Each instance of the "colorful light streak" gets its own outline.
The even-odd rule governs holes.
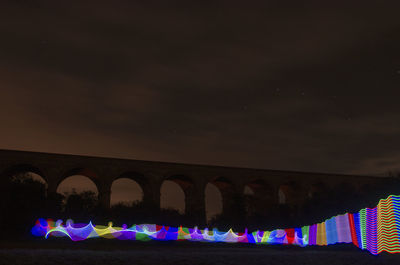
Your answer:
[[[400,253],[400,196],[391,195],[386,199],[380,200],[378,206],[374,208],[366,208],[354,213],[348,213],[330,218],[324,222],[299,228],[279,229],[272,231],[255,231],[249,234],[247,230],[243,233],[236,233],[231,230],[222,232],[215,229],[211,230],[194,228],[161,226],[150,224],[133,225],[132,227],[112,227],[112,222],[107,226],[88,224],[73,224],[70,219],[64,226],[61,220],[57,221],[39,219],[31,230],[34,236],[67,236],[74,242],[96,237],[113,238],[124,240],[139,240],[143,241],[154,240],[183,240],[208,242],[244,243],[267,244],[279,244],[305,246],[315,245],[324,246],[339,243],[352,243],[361,249],[365,249],[375,255],[385,251],[391,253]]]

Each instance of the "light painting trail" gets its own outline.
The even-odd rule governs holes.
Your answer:
[[[247,229],[244,233],[236,233],[231,230],[227,232],[222,232],[215,229],[211,230],[194,228],[161,226],[150,224],[134,225],[129,228],[125,225],[121,227],[112,227],[111,223],[107,226],[88,224],[74,224],[69,219],[64,226],[61,220],[57,221],[38,219],[31,233],[36,236],[69,236],[74,242],[96,237],[113,238],[124,240],[139,240],[143,241],[154,240],[183,240],[207,242],[243,243],[266,244],[279,244],[305,246],[317,245],[322,246],[339,243],[352,243],[361,249],[365,249],[375,255],[385,251],[391,253],[400,253],[400,196],[391,195],[386,199],[380,200],[378,206],[374,208],[366,208],[354,213],[348,213],[330,218],[324,222],[299,228],[281,229],[270,231],[256,231],[248,233]]]

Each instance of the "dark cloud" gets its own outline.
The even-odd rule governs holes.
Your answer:
[[[400,55],[400,25],[398,1],[356,1],[344,4],[322,1],[258,1],[244,5],[242,1],[203,1],[199,3],[172,1],[154,1],[138,2],[130,1],[79,3],[44,1],[7,1],[1,8],[0,73],[2,77],[0,95],[2,128],[0,132],[2,148],[121,157],[127,158],[278,169],[367,174],[378,174],[400,169],[399,137]]]

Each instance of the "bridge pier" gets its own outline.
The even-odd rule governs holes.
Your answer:
[[[108,209],[110,208],[111,196],[111,184],[108,183],[104,184],[106,183],[98,185],[98,199],[100,207],[101,207],[104,209]]]
[[[153,210],[160,211],[160,189],[161,185],[159,183],[155,184],[157,183],[153,184],[148,184],[142,187],[143,191],[143,203],[148,207],[152,208]]]
[[[193,186],[185,190],[185,214],[190,222],[192,222],[200,226],[202,226],[206,224],[206,220],[205,195],[205,185],[200,185],[202,186],[198,187]]]
[[[56,179],[57,178],[49,178],[49,180],[47,182],[47,194],[53,194],[57,193],[58,183]]]

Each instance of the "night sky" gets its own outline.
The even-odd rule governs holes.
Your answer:
[[[85,4],[67,1],[13,1],[1,1],[0,8],[0,148],[175,162],[303,171],[381,175],[400,169],[400,1],[311,1],[254,1],[245,5],[245,1],[155,1],[95,1]]]

